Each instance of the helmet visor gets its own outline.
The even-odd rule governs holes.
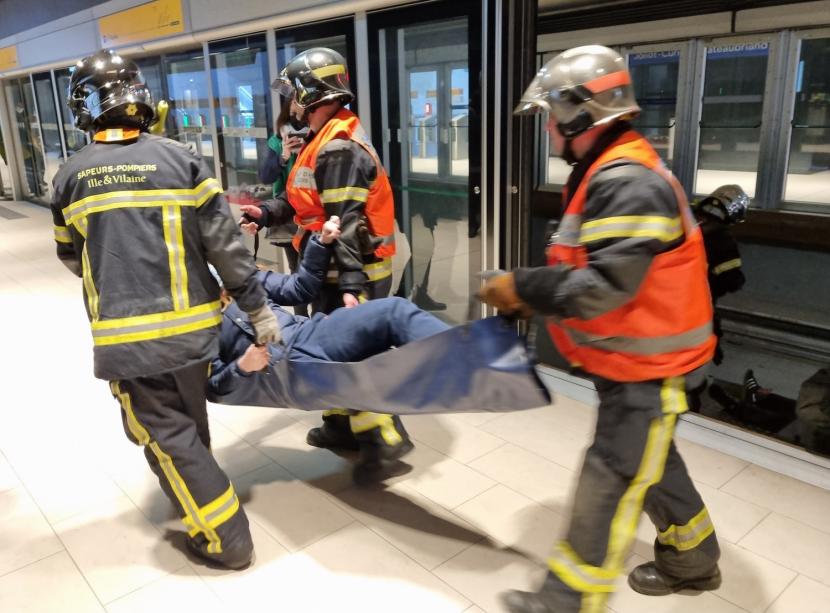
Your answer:
[[[550,112],[552,110],[547,100],[548,92],[543,88],[542,83],[544,76],[543,71],[540,71],[525,91],[522,96],[519,103],[513,111],[514,115],[526,115],[544,113]]]
[[[295,95],[296,91],[294,86],[288,78],[284,76],[280,76],[273,81],[271,85],[271,89],[288,99],[293,99]]]

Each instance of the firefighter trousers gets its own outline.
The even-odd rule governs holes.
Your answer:
[[[350,415],[350,426],[353,434],[371,437],[375,434],[379,434],[381,442],[394,447],[409,438],[399,419],[395,421],[390,416],[375,413],[350,411],[345,409],[332,409],[324,412],[324,416],[341,415]],[[388,297],[392,286],[391,261],[388,259],[374,264],[380,271],[381,278],[374,278],[371,274],[371,269],[367,274],[370,278],[363,297],[368,300],[372,300]],[[326,282],[318,296],[312,300],[312,309],[314,313],[321,312],[327,314],[338,308],[343,307],[342,294],[334,276],[333,282]],[[381,270],[388,262],[389,271]]]
[[[126,435],[133,443],[143,446],[145,456],[151,469],[157,476],[162,489],[178,511],[187,529],[190,547],[196,549],[199,555],[231,567],[240,567],[251,559],[253,547],[247,518],[231,483],[211,454],[205,391],[205,383],[208,372],[208,362],[200,362],[177,370],[157,375],[109,382],[111,390],[122,409],[122,419]]]
[[[633,383],[620,383],[594,377],[600,401],[594,442],[587,451],[575,494],[571,522],[565,539],[557,544],[549,560],[552,609],[564,613],[606,611],[605,605],[636,535],[641,513],[644,509],[659,532],[654,546],[656,566],[664,573],[681,579],[710,576],[719,559],[719,547],[709,514],[691,480],[673,439],[678,417],[688,409],[687,391],[700,385],[704,374],[699,369],[687,376]]]

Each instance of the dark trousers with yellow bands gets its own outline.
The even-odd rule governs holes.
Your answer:
[[[367,438],[378,439],[377,443],[395,446],[408,437],[399,419],[393,419],[392,416],[365,412],[355,412],[338,409],[323,412],[325,416],[342,414],[350,416],[349,422],[352,432],[361,439]],[[362,298],[369,300],[388,297],[392,284],[391,257],[363,267],[369,280]],[[335,309],[343,306],[342,293],[338,287],[336,274],[332,274],[327,279],[319,296],[312,301],[313,312],[331,313]]]
[[[206,407],[205,382],[208,371],[208,362],[201,362],[178,370],[153,376],[110,382],[111,391],[120,404],[125,432],[131,441],[144,447],[144,453],[163,490],[178,511],[188,531],[188,537],[203,556],[232,567],[244,564],[251,558],[253,548],[248,521],[229,479],[216,462],[210,450],[210,438]]]
[[[696,371],[688,376],[635,383],[620,383],[594,377],[600,401],[594,442],[587,451],[574,499],[571,523],[565,540],[557,544],[549,561],[550,572],[545,589],[552,598],[553,610],[563,613],[606,611],[605,604],[634,540],[642,510],[646,511],[658,530],[654,557],[658,569],[672,576],[683,578],[703,577],[711,574],[719,558],[719,548],[710,517],[673,442],[678,416],[688,409],[687,392],[702,383],[703,374]]]

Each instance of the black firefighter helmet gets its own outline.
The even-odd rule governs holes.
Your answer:
[[[348,71],[344,58],[337,52],[329,48],[318,47],[307,50],[297,55],[284,67],[279,76],[271,86],[285,97],[293,101],[306,112],[326,101],[338,99],[347,104],[355,98],[350,88]]]
[[[140,70],[136,63],[119,55],[115,51],[102,50],[77,62],[72,72],[68,93],[67,104],[74,116],[77,128],[84,130],[102,129],[108,127],[130,127],[146,130],[154,119],[155,113],[151,95]]]

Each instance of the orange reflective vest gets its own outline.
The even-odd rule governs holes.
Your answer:
[[[671,184],[676,196],[685,239],[680,246],[655,256],[637,293],[630,301],[611,311],[591,319],[570,318],[549,320],[548,329],[559,351],[575,366],[614,381],[631,382],[665,378],[685,374],[709,361],[713,356],[716,340],[712,332],[713,307],[707,281],[707,267],[701,232],[695,223],[682,188],[647,141],[637,133],[629,131],[618,139],[595,160],[576,189],[563,217],[558,236],[548,250],[548,265],[567,264],[581,269],[589,265],[587,250],[580,241],[583,211],[590,179],[600,167],[616,159],[628,159],[641,164],[660,175]]]
[[[370,235],[384,239],[374,252],[378,258],[387,258],[395,254],[394,215],[394,201],[391,186],[386,172],[356,115],[347,109],[340,109],[300,152],[287,180],[286,195],[295,212],[294,221],[299,229],[293,240],[294,247],[299,251],[304,234],[309,231],[320,231],[326,219],[324,203],[314,181],[318,154],[327,143],[335,138],[348,138],[361,146],[373,157],[377,170],[377,177],[369,189],[346,187],[334,191],[333,198],[364,201]]]

